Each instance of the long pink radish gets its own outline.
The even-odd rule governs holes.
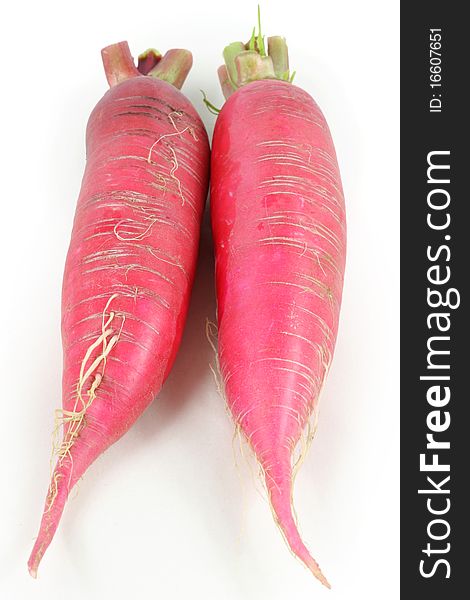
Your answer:
[[[291,83],[286,42],[280,37],[269,38],[267,52],[261,34],[245,45],[238,41],[224,50],[225,65],[218,70],[226,100],[217,120],[214,133],[211,166],[211,213],[216,255],[219,361],[227,402],[235,421],[248,440],[264,472],[267,490],[275,518],[291,550],[325,586],[330,585],[299,535],[292,505],[293,478],[295,470],[293,455],[309,422],[315,427],[319,395],[332,358],[337,333],[345,264],[346,234],[344,199],[334,147],[326,121],[313,99],[303,90]]]
[[[87,127],[87,163],[77,207],[64,275],[62,303],[62,332],[64,357],[62,409],[56,411],[54,454],[56,458],[38,536],[28,563],[30,574],[35,576],[40,562],[55,533],[70,491],[94,460],[127,431],[159,391],[172,366],[181,337],[195,271],[201,219],[208,186],[209,147],[205,129],[193,106],[179,90],[191,68],[192,58],[187,50],[171,50],[162,57],[154,50],[140,56],[139,71],[134,65],[127,43],[123,42],[103,49],[102,53],[106,74],[111,87],[92,112]]]

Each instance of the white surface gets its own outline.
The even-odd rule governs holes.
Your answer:
[[[131,431],[92,466],[68,504],[59,531],[41,565],[37,582],[28,577],[26,563],[37,529],[48,482],[53,409],[60,404],[60,290],[63,265],[84,163],[84,135],[87,115],[107,88],[100,57],[100,47],[126,38],[135,56],[147,47],[187,47],[194,52],[194,68],[184,88],[212,132],[214,118],[204,110],[199,89],[203,88],[214,103],[221,104],[216,74],[224,44],[249,36],[257,14],[253,1],[222,2],[182,0],[166,3],[113,0],[74,3],[45,1],[11,3],[2,11],[1,188],[2,326],[0,452],[2,483],[0,515],[0,597],[6,600],[40,599],[213,598],[250,600],[308,598],[395,600],[398,596],[398,410],[398,3],[368,0],[264,2],[264,33],[286,35],[297,83],[314,95],[329,121],[340,162],[348,210],[349,250],[340,333],[334,362],[324,394],[318,432],[297,480],[295,498],[303,534],[334,587],[329,593],[288,552],[244,459],[235,467],[232,449],[233,427],[218,396],[209,364],[214,358],[204,335],[205,317],[214,318],[213,268],[207,227],[186,331],[176,365],[159,397]]]

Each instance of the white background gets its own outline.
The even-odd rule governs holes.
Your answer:
[[[61,402],[60,290],[63,266],[84,163],[84,133],[89,112],[107,88],[100,57],[101,47],[127,38],[135,56],[146,48],[187,47],[194,53],[194,67],[184,87],[212,133],[214,118],[202,106],[200,87],[216,105],[222,103],[216,75],[225,43],[248,38],[257,15],[255,1],[224,2],[181,0],[177,2],[133,2],[118,0],[71,2],[13,2],[2,9],[1,54],[1,267],[0,313],[1,317],[0,522],[0,597],[6,600],[131,598],[273,600],[291,598],[398,599],[398,457],[399,398],[398,393],[398,97],[398,2],[331,0],[327,2],[265,0],[262,5],[264,33],[286,35],[297,84],[310,92],[321,106],[329,122],[336,145],[347,202],[349,246],[341,323],[335,358],[323,396],[318,432],[296,482],[295,500],[303,535],[334,588],[328,592],[290,555],[273,521],[252,461],[242,457],[232,441],[234,429],[216,389],[209,364],[215,361],[204,332],[206,318],[214,319],[213,263],[207,221],[190,312],[179,356],[163,391],[133,429],[91,467],[66,507],[62,523],[34,582],[25,566],[37,529],[48,483],[53,411]]]

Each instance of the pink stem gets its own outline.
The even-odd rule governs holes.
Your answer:
[[[102,58],[107,79],[110,87],[116,85],[129,78],[142,75],[135,65],[129,49],[128,43],[125,41],[105,47],[102,51]]]

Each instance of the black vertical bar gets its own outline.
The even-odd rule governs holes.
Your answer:
[[[470,496],[468,489],[470,453],[470,390],[465,381],[465,374],[470,371],[469,315],[467,301],[470,272],[470,188],[464,182],[470,175],[470,102],[466,100],[469,74],[469,32],[461,3],[430,0],[422,3],[401,2],[401,370],[401,594],[403,598],[448,599],[470,597],[467,581],[470,565],[468,545]],[[437,460],[438,470],[449,464],[450,470],[426,471],[420,463],[420,455],[424,455],[425,466]],[[426,446],[435,442],[450,443],[450,448]],[[436,376],[450,379],[421,379]],[[445,297],[454,308],[444,305]],[[445,403],[445,393],[450,393],[450,399]],[[430,163],[437,165],[427,173]],[[450,353],[431,354],[436,350]]]

